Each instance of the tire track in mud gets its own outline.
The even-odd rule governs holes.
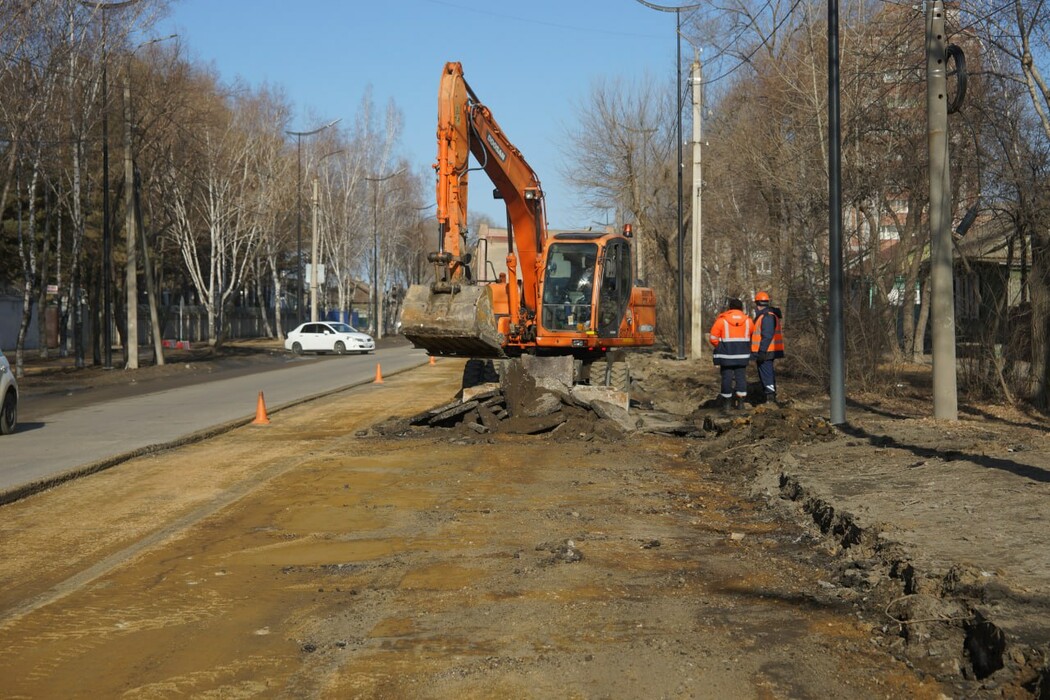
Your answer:
[[[108,556],[40,594],[8,608],[0,612],[0,631],[19,620],[29,613],[55,602],[82,588],[131,561],[142,553],[159,546],[185,532],[190,528],[239,500],[269,480],[298,466],[302,459],[291,463],[277,462],[251,479],[242,482],[209,502],[115,553]]]
[[[446,384],[460,372],[452,366],[414,378],[398,375],[387,379],[387,389],[368,386],[282,411],[270,427],[244,427],[211,441],[128,462],[110,471],[63,485],[37,497],[5,506],[8,517],[0,553],[7,565],[0,578],[14,584],[0,610],[0,666],[16,669],[20,682],[47,687],[62,695],[53,681],[62,669],[82,658],[103,655],[107,646],[120,638],[198,625],[226,614],[235,602],[207,590],[207,578],[224,573],[216,568],[183,581],[185,594],[157,597],[154,585],[183,571],[184,561],[177,559],[162,565],[151,581],[129,587],[117,577],[201,530],[213,530],[214,519],[272,481],[317,459],[319,445],[343,449],[340,440],[374,420],[376,411],[394,410],[393,405],[429,404],[425,394],[406,400],[402,393],[405,383],[432,389]],[[163,694],[165,688],[192,687],[206,678],[235,695],[258,688],[250,678],[223,682],[217,680],[273,665],[268,655],[261,655],[255,663],[235,662],[226,670],[188,671],[184,680],[148,686]],[[32,579],[48,582],[31,596]],[[77,522],[76,528],[63,528],[61,522]],[[75,682],[66,691],[84,692]],[[77,512],[71,518],[58,507]],[[55,537],[47,537],[46,529],[54,528]],[[333,404],[342,408],[331,416]],[[114,608],[115,595],[122,603]],[[183,488],[190,479],[193,488]]]

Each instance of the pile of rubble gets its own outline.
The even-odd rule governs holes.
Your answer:
[[[463,389],[461,395],[454,401],[405,419],[391,419],[374,426],[374,433],[387,436],[406,436],[435,428],[458,429],[480,434],[549,434],[557,438],[615,440],[634,432],[666,432],[681,435],[698,434],[703,428],[674,416],[632,408],[626,392],[611,387],[574,384],[572,357],[538,359],[525,356],[507,361],[499,381]]]

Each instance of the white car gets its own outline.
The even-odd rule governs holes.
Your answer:
[[[18,390],[13,370],[4,354],[0,350],[0,434],[6,435],[14,432],[17,424]]]
[[[360,332],[348,324],[337,322],[307,322],[290,331],[285,341],[285,348],[297,355],[307,352],[332,352],[337,354],[352,353],[366,354],[375,350],[375,341],[370,335]]]

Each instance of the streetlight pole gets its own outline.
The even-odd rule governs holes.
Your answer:
[[[682,191],[683,187],[682,94],[681,53],[681,10],[697,10],[702,4],[697,4],[669,7],[654,4],[644,0],[636,0],[641,4],[651,9],[666,12],[674,12],[676,16],[676,67],[677,71],[676,88],[677,122],[677,247],[678,280],[677,287],[678,345],[677,360],[685,360],[685,320],[684,297],[684,245],[683,202]]]
[[[402,169],[384,176],[366,177],[365,180],[374,183],[373,219],[373,277],[372,281],[374,332],[377,340],[382,338],[382,325],[380,321],[380,279],[378,261],[378,199],[379,183],[401,174],[404,170]]]
[[[297,302],[297,323],[303,323],[302,310],[304,305],[303,282],[302,223],[301,219],[302,199],[302,160],[301,151],[302,137],[314,135],[338,123],[342,119],[336,119],[326,124],[310,131],[296,131],[286,130],[286,134],[295,136],[297,140],[297,228],[297,270],[296,274],[298,287]]]
[[[829,206],[829,337],[829,371],[830,421],[832,425],[846,424],[845,401],[845,366],[844,295],[841,196],[841,137],[839,29],[839,0],[829,0],[827,9],[828,79],[828,134]]]
[[[103,167],[103,228],[102,233],[103,253],[101,282],[103,294],[103,368],[112,369],[112,338],[111,334],[112,318],[111,298],[112,294],[112,248],[110,218],[109,167],[108,138],[108,56],[106,11],[126,8],[139,0],[125,0],[117,2],[92,2],[81,0],[80,4],[94,10],[102,11],[102,63],[101,86],[102,112],[101,118]]]

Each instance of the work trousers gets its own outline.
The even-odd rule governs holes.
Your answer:
[[[774,360],[757,361],[757,368],[760,381],[766,394],[773,394],[777,391],[776,386],[774,364]]]
[[[733,395],[734,389],[737,396],[743,397],[747,396],[746,366],[728,367],[724,366],[720,366],[721,378],[721,391],[720,395],[724,397],[729,397]]]

